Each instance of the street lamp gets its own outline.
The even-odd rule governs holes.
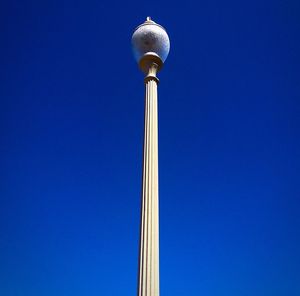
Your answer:
[[[143,171],[142,188],[140,234],[139,262],[138,289],[138,296],[159,296],[159,226],[158,203],[158,139],[157,116],[157,85],[159,81],[156,75],[161,68],[168,55],[170,47],[170,43],[169,38],[164,28],[147,17],[147,19],[144,23],[137,27],[132,36],[132,43],[134,55],[142,71],[146,74],[145,82],[146,87],[145,94],[144,144],[143,159]]]

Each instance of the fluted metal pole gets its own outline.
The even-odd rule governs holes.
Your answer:
[[[147,17],[147,20],[136,28],[132,36],[132,43],[134,55],[138,63],[141,70],[147,75],[145,79],[145,119],[143,163],[142,195],[141,202],[140,246],[139,251],[138,290],[138,296],[159,296],[159,221],[158,182],[158,145],[157,100],[157,91],[158,79],[156,76],[157,72],[161,69],[168,55],[170,48],[170,41],[167,33],[164,28]]]
[[[156,76],[157,66],[154,62],[149,68],[149,72],[145,79],[146,92],[145,93],[145,115],[144,138],[143,167],[141,214],[140,243],[139,273],[138,296],[159,296],[159,227],[158,218],[159,220],[158,205],[158,152],[157,97],[157,88],[158,80]]]

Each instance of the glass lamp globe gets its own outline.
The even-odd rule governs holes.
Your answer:
[[[170,48],[170,41],[165,29],[161,26],[153,21],[148,16],[147,19],[144,23],[137,27],[133,34],[132,39],[132,44],[133,52],[136,60],[140,65],[143,69],[143,60],[153,60],[153,62],[159,63],[159,67],[161,67],[168,55]]]

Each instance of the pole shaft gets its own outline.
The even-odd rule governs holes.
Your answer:
[[[145,115],[144,138],[143,167],[141,213],[140,243],[138,292],[138,296],[159,296],[159,229],[158,196],[158,147],[157,104],[157,84],[158,80],[155,76],[156,72],[149,75],[145,78],[146,93],[145,94]]]

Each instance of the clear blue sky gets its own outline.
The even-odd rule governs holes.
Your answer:
[[[300,296],[300,64],[300,2],[296,0],[212,1],[63,1],[19,1],[2,1],[0,9],[1,44],[0,49],[0,181],[0,296],[129,296],[136,295],[144,98],[143,74],[139,71],[131,51],[131,36],[134,28],[149,16],[167,28],[171,41],[171,52],[159,77],[159,118],[161,295],[200,296]]]

